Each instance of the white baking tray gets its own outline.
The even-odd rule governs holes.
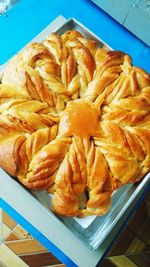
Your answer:
[[[61,223],[66,225],[78,238],[92,250],[96,249],[106,238],[110,233],[116,226],[119,220],[126,214],[127,210],[130,210],[132,205],[138,198],[148,185],[149,181],[149,174],[144,177],[142,181],[133,185],[133,184],[126,185],[115,192],[112,197],[112,206],[110,210],[106,215],[101,217],[91,216],[82,219],[76,218],[57,217],[61,222]],[[73,29],[79,31],[87,38],[94,39],[99,47],[106,46],[111,50],[111,48],[103,41],[81,24],[74,19],[68,19],[63,25],[56,27],[56,33],[63,34],[67,30]],[[17,188],[30,193],[31,199],[36,198],[43,206],[46,213],[48,210],[50,218],[56,216],[50,211],[51,203],[51,196],[48,195],[46,191],[36,192],[32,192],[25,188],[18,182],[19,186]],[[31,41],[37,41],[39,42],[44,40],[50,32],[46,30],[40,34]],[[12,179],[9,175],[7,179]]]

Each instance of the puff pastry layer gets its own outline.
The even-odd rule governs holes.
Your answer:
[[[33,190],[39,190],[46,189],[53,194],[53,208],[56,213],[67,216],[85,216],[93,214],[102,215],[106,213],[111,205],[111,193],[121,186],[138,181],[150,170],[150,75],[141,69],[133,66],[129,56],[119,51],[109,51],[104,48],[98,48],[94,40],[87,40],[78,31],[68,31],[61,36],[55,33],[50,34],[48,38],[41,43],[33,43],[28,46],[9,63],[2,75],[0,87],[0,166],[13,176],[18,178],[21,183]],[[84,194],[84,202],[80,201]]]

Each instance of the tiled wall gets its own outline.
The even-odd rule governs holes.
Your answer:
[[[103,267],[150,267],[150,191],[146,197],[137,210],[133,215],[130,221],[114,244],[111,250],[104,261],[100,266]],[[1,241],[0,246],[0,267],[34,267],[55,266],[64,267],[64,265],[62,264],[52,255],[37,241],[27,232],[19,225],[18,225],[2,210],[2,228],[0,236]]]
[[[3,211],[2,210],[3,232],[3,238],[1,233],[0,255],[0,267],[25,267],[29,266],[32,267],[57,266],[61,267],[65,266],[63,265],[53,256],[37,241],[25,230],[19,225],[15,222]]]

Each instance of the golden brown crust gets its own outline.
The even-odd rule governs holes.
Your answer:
[[[25,135],[20,135],[16,134],[16,135],[9,136],[0,141],[0,166],[7,171],[10,175],[14,176],[14,177],[18,175],[20,159],[19,160],[19,155],[18,153],[22,144],[25,140],[26,139]]]
[[[53,209],[57,214],[82,217],[93,214],[101,216],[107,212],[111,205],[111,195],[113,191],[125,184],[139,181],[150,169],[150,75],[140,68],[132,66],[131,57],[119,51],[108,51],[107,47],[97,48],[95,41],[86,39],[78,31],[68,31],[61,36],[55,33],[50,34],[41,44],[35,43],[28,46],[8,64],[2,76],[2,82],[0,86],[0,166],[13,176],[17,176],[21,183],[34,190],[46,189],[53,194]]]

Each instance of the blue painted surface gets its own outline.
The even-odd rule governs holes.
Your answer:
[[[32,225],[24,218],[18,213],[8,204],[1,198],[0,199],[0,207],[6,212],[19,224],[25,229],[36,239],[45,247],[50,251],[52,252],[55,257],[56,257],[67,266],[70,267],[79,267],[73,262],[60,250],[49,240]]]
[[[21,0],[14,8],[8,11],[8,17],[0,17],[0,64],[4,63],[34,37],[55,18],[60,14],[68,18],[73,17],[77,19],[94,32],[106,42],[114,49],[123,51],[131,55],[133,59],[134,64],[141,67],[150,72],[150,48],[127,30],[116,22],[89,0],[78,0],[74,1],[66,0],[43,0]]]
[[[95,33],[114,49],[124,51],[132,56],[134,64],[139,66],[150,72],[150,48],[123,27],[116,22],[91,2],[87,0],[78,0],[74,1],[66,0],[21,0],[15,7],[7,12],[8,17],[0,17],[0,64],[4,63],[17,52],[59,15],[62,15],[67,18],[74,17]],[[5,211],[28,231],[38,240],[61,261],[65,263],[67,266],[72,267],[77,266],[66,256],[44,236],[39,232],[28,222],[22,217],[12,208],[0,198],[0,205]]]

